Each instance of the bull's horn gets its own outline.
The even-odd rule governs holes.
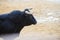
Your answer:
[[[26,11],[25,12],[25,13],[30,14],[32,14],[30,12]]]
[[[25,13],[31,14],[30,11],[31,10],[33,9],[31,7],[30,9],[25,9],[25,11],[24,9]]]

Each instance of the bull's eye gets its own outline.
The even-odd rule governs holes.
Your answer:
[[[27,16],[26,14],[25,16]]]
[[[24,16],[29,16],[27,14]]]

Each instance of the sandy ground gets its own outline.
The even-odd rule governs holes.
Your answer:
[[[33,25],[25,27],[21,32],[21,34],[14,34],[1,35],[0,38],[2,40],[12,40],[16,38],[17,37],[18,37],[16,40],[60,40],[60,0],[12,0],[14,1],[10,0],[0,0],[0,14],[5,14],[11,12],[13,10],[22,10],[26,8],[33,8],[31,11],[32,15],[33,14],[37,21],[37,25]],[[19,37],[18,36],[19,35]]]
[[[54,23],[48,23],[44,24],[39,24],[28,26],[27,26],[24,28],[23,29],[20,34],[18,38],[18,40],[60,40],[60,24]]]

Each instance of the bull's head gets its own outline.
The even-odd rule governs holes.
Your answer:
[[[29,14],[25,13],[24,16],[24,22],[22,22],[26,25],[36,24],[37,22],[33,15],[31,14]]]

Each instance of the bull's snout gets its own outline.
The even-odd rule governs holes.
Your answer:
[[[34,25],[38,23],[37,22],[36,19],[33,23]]]

